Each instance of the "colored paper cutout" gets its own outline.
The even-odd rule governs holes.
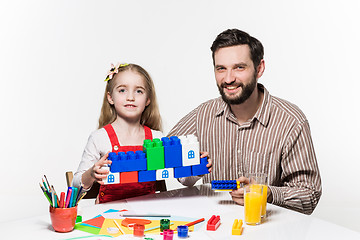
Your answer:
[[[75,229],[89,233],[98,235],[99,233],[101,229],[102,228],[92,227],[88,225],[77,224],[74,226],[74,230]]]

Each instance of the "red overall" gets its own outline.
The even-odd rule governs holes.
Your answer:
[[[152,193],[155,193],[156,188],[155,181],[150,182],[144,182],[117,184],[100,185],[99,196],[99,203],[103,203],[122,199],[144,195]],[[120,146],[115,132],[111,124],[109,124],[103,127],[107,132],[108,136],[109,136],[112,147],[112,152],[123,152],[143,150],[143,146]],[[152,140],[152,133],[150,127],[144,126],[145,135],[145,139],[149,139]]]

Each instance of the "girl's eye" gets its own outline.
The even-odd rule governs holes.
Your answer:
[[[143,94],[144,93],[143,90],[137,90],[136,92],[140,94]]]
[[[120,89],[119,92],[121,93],[125,92],[125,89]]]

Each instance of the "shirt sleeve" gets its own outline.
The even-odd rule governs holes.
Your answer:
[[[100,151],[98,150],[93,137],[94,136],[90,135],[82,156],[82,158],[78,167],[77,171],[75,172],[72,184],[74,187],[78,188],[81,186],[81,182],[82,174],[95,164],[101,157],[100,155]]]
[[[198,108],[197,108],[193,110],[181,119],[172,129],[168,134],[167,136],[169,137],[172,136],[180,136],[193,134],[197,136],[198,136],[197,133],[196,123]]]
[[[301,123],[292,130],[283,149],[281,163],[282,172],[281,179],[281,186],[269,186],[273,198],[272,203],[277,205],[295,210],[307,214],[311,214],[317,205],[321,195],[321,180],[314,149],[310,133],[310,128],[308,122],[306,121]]]

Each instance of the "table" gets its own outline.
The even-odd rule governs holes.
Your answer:
[[[231,235],[232,224],[235,219],[244,219],[244,211],[243,207],[236,204],[232,201],[228,192],[214,192],[209,184],[205,184],[189,188],[185,188],[119,201],[103,204],[79,207],[79,214],[83,215],[83,220],[89,219],[109,209],[129,209],[141,213],[167,213],[172,215],[196,218],[205,218],[205,221],[202,225],[199,231],[189,232],[189,239],[245,239],[249,240],[256,239],[272,239],[276,240],[287,239],[360,239],[360,233],[351,230],[329,222],[270,204],[267,205],[267,218],[261,225],[255,226],[244,225],[244,230],[241,236]],[[2,234],[8,237],[3,239],[66,239],[85,236],[89,236],[91,234],[76,230],[69,233],[60,233],[54,232],[51,226],[49,214],[16,221],[11,221],[4,224],[0,227]],[[206,222],[213,215],[219,215],[221,219],[221,226],[215,231],[206,231]],[[117,237],[120,239],[140,239],[135,238],[131,235]],[[161,235],[148,235],[155,239],[162,239]],[[178,239],[177,236],[173,239]]]

